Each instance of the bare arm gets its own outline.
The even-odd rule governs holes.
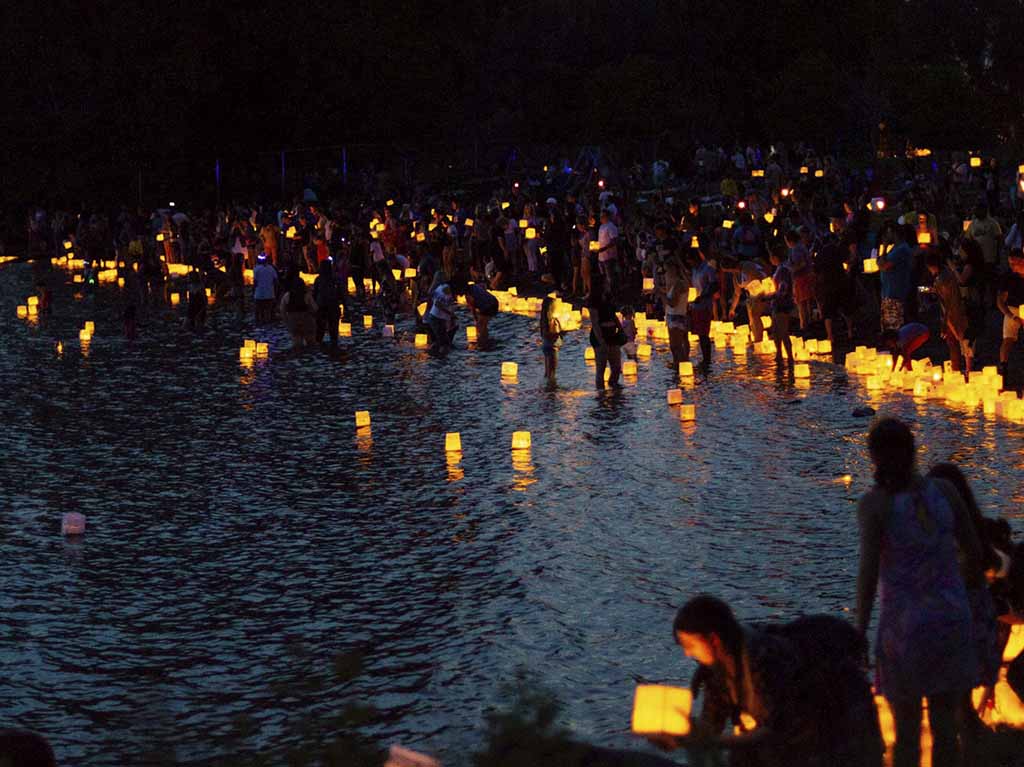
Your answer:
[[[857,585],[857,628],[862,635],[866,635],[870,622],[879,574],[882,527],[882,513],[889,501],[881,490],[872,490],[861,499],[857,510],[860,533],[860,546]]]
[[[1012,312],[1007,305],[1006,301],[1008,296],[1008,291],[999,291],[997,294],[996,305],[999,312],[1003,315],[1007,317],[1013,318],[1014,316]]]

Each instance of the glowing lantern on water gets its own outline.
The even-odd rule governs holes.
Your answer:
[[[239,349],[239,358],[241,362],[247,362],[251,361],[254,355],[254,349],[244,346]]]
[[[437,224],[432,222],[428,224],[428,232],[433,232],[435,228],[436,230]]]
[[[352,333],[351,323],[343,322],[339,322],[338,328],[339,332],[339,336],[350,337]]]
[[[638,370],[636,361],[632,360],[625,360],[622,365],[622,374],[626,377],[636,377]]]
[[[879,269],[877,258],[868,258],[863,260],[863,270],[865,274],[877,273]]]
[[[172,293],[170,296],[172,306],[179,306],[181,298],[180,294],[176,293]]]
[[[680,404],[679,417],[680,421],[696,421],[696,408],[695,404]]]
[[[464,225],[468,228],[472,228],[474,225],[474,219],[470,218],[467,218],[464,223]]]
[[[386,206],[389,207],[393,206],[396,202],[392,199],[388,199],[386,202]]]
[[[654,291],[654,281],[653,277],[644,277],[643,280],[643,291]]]
[[[510,203],[506,201],[502,201],[504,202],[501,202],[500,206],[502,210],[506,210],[510,205]]]
[[[70,512],[63,515],[61,526],[61,534],[67,536],[80,535],[84,534],[86,527],[86,520],[85,516],[77,512]]]
[[[694,373],[693,363],[689,361],[679,362],[678,371],[680,377],[688,378],[693,377]]]
[[[670,405],[678,405],[682,403],[682,398],[683,394],[681,389],[676,388],[667,390],[667,403]]]
[[[429,345],[429,339],[427,334],[421,334],[423,333],[415,335],[414,343],[416,348],[427,348]]]
[[[363,428],[370,427],[371,423],[371,419],[369,411],[356,411],[354,415],[355,419],[355,424],[357,428]]]
[[[518,227],[521,229],[525,229],[529,227],[529,221],[526,219],[520,219],[518,222]]]
[[[16,313],[18,318],[25,319],[28,315],[28,307],[25,305],[18,305],[16,309]]]
[[[517,378],[518,370],[518,365],[514,362],[506,361],[501,363],[501,377],[504,379],[508,379],[513,380]]]
[[[372,315],[364,315],[363,320],[363,324],[365,329],[372,329],[374,322]]]
[[[695,235],[691,237],[690,247],[694,249],[700,248],[700,242],[698,236]]]
[[[73,277],[73,282],[77,284],[79,283],[83,283],[84,280],[83,275],[79,274],[75,274]]]
[[[406,268],[404,271],[404,277],[407,279],[415,279],[417,275],[417,270],[414,268]]]
[[[93,321],[86,321],[83,326],[85,330],[92,334],[95,330],[95,326]]]
[[[474,326],[466,326],[466,336],[467,342],[475,342],[477,339],[477,328]]]
[[[531,435],[529,431],[515,431],[512,436],[512,450],[523,450],[530,449],[531,445]]]
[[[423,242],[426,240],[426,236],[424,233],[420,232],[415,235],[417,242]]]
[[[883,388],[883,379],[879,376],[869,376],[866,380],[866,385],[869,390],[878,390]]]
[[[832,343],[827,339],[823,340],[819,340],[817,346],[817,353],[820,355],[832,354]]]
[[[819,169],[815,171],[814,176],[817,178],[823,178],[825,172],[821,169]]]
[[[72,250],[73,246],[73,242],[69,240],[65,240],[63,243],[64,248],[68,251]]]
[[[159,242],[164,242],[165,238],[164,234],[159,232],[156,236],[156,241]]]
[[[631,723],[632,731],[637,734],[686,736],[690,731],[689,717],[692,705],[692,692],[688,689],[657,685],[638,685],[636,689]]]
[[[810,372],[809,365],[805,363],[801,363],[794,366],[794,377],[797,378],[806,379],[810,377]]]
[[[537,234],[536,229],[532,227],[528,227],[525,231],[525,238],[528,240],[532,240],[536,239]]]
[[[584,353],[585,360],[590,362],[595,361],[595,351],[593,347],[587,346],[585,349],[585,355]]]
[[[79,333],[79,339],[83,342],[87,342],[91,340],[91,335],[92,335],[90,331],[86,329],[82,329]]]
[[[970,168],[977,168],[981,167],[982,163],[982,159],[979,157],[970,157]]]
[[[255,339],[245,339],[243,343],[243,348],[251,350],[255,350],[257,345]]]
[[[392,273],[393,277],[396,281],[400,281],[402,278],[402,269],[392,269]]]
[[[810,172],[808,166],[802,166],[798,169],[801,175],[806,175]]]
[[[459,432],[451,432],[446,434],[445,441],[445,448],[446,452],[461,452],[461,437]]]
[[[769,224],[773,223],[775,217],[773,213],[769,211],[764,214],[764,218],[765,222]]]
[[[727,219],[722,221],[722,226],[724,229],[731,230],[734,225],[734,221]]]

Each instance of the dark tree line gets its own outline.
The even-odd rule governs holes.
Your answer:
[[[80,195],[130,185],[141,166],[186,180],[209,170],[215,157],[243,157],[262,150],[351,142],[403,143],[492,141],[602,143],[656,136],[681,148],[703,141],[806,139],[838,151],[866,148],[874,124],[885,117],[895,134],[938,149],[1018,144],[1024,115],[1024,0],[862,0],[827,4],[805,0],[509,0],[507,5],[453,0],[446,3],[308,0],[296,3],[226,0],[32,3],[16,0],[5,13],[6,102],[0,114],[5,157],[0,181],[9,200],[61,188]]]

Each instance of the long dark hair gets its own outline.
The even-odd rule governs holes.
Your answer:
[[[982,545],[983,561],[990,564],[994,558],[988,539],[987,530],[988,526],[985,517],[977,503],[975,496],[965,476],[959,467],[951,463],[938,463],[929,470],[928,476],[948,481],[952,484],[962,499],[968,511],[977,536]]]
[[[679,632],[707,637],[713,634],[718,636],[726,650],[732,657],[737,659],[741,656],[743,640],[742,628],[727,604],[721,600],[709,595],[699,595],[689,601],[678,611],[673,624],[673,638]]]
[[[913,479],[915,468],[915,444],[913,434],[905,423],[893,418],[885,418],[875,423],[868,436],[868,446],[872,461],[875,465],[875,480],[877,485],[889,494],[895,494],[908,488]]]

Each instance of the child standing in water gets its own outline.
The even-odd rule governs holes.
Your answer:
[[[635,322],[635,311],[634,307],[630,305],[625,305],[621,311],[622,317],[622,326],[627,340],[622,349],[629,359],[635,359],[637,351],[637,330]]]
[[[542,341],[542,348],[544,356],[546,388],[553,389],[557,387],[556,376],[558,357],[558,347],[560,343],[562,332],[558,319],[552,315],[552,308],[555,300],[548,296],[543,299],[540,317],[540,330]]]
[[[775,286],[775,291],[771,297],[772,335],[775,343],[777,364],[781,364],[783,360],[782,355],[783,348],[785,349],[789,366],[794,365],[791,341],[789,331],[792,312],[795,307],[793,296],[793,276],[785,260],[785,256],[780,247],[772,250],[770,258],[772,265],[777,268],[772,278]]]

